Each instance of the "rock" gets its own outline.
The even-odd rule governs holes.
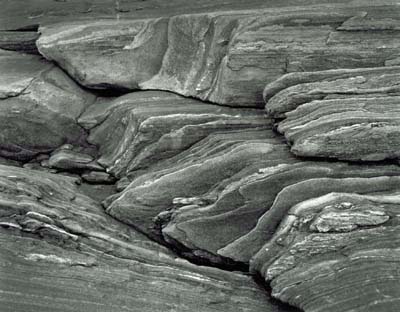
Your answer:
[[[89,183],[105,184],[114,183],[116,182],[116,179],[109,174],[105,172],[93,171],[88,172],[90,173],[86,173],[82,174],[82,176],[83,180]]]
[[[265,7],[284,7],[294,5],[308,5],[313,4],[314,0],[271,0],[267,2],[258,0],[250,0],[246,2],[239,0],[204,0],[200,2],[191,0],[172,0],[168,2],[161,2],[157,0],[134,1],[126,0],[111,1],[109,0],[88,0],[84,1],[76,0],[41,0],[40,2],[32,1],[25,2],[22,11],[20,3],[9,1],[3,4],[3,8],[0,13],[0,29],[11,30],[22,30],[33,29],[39,25],[63,21],[68,22],[75,20],[95,20],[103,18],[112,19],[132,19],[152,17],[171,16],[184,13],[193,13],[210,12],[242,9],[247,10],[251,8],[258,9]],[[342,0],[321,0],[317,3],[338,3],[343,2]]]
[[[40,153],[47,153],[67,142],[81,144],[85,139],[86,133],[76,122],[77,118],[90,103],[94,100],[93,96],[84,91],[60,69],[36,56],[22,54],[0,50],[0,68],[1,72],[0,79],[0,121],[1,125],[0,146],[0,156],[23,161],[30,160]]]
[[[285,214],[288,200],[294,196],[290,190],[302,186],[300,194],[307,197],[320,184],[323,193],[325,184],[329,181],[339,189],[342,182],[343,187],[348,187],[347,180],[357,182],[357,178],[398,176],[400,172],[398,166],[374,166],[368,167],[353,165],[316,162],[299,162],[292,159],[281,142],[270,140],[253,144],[251,139],[220,149],[217,154],[207,154],[209,145],[222,146],[229,141],[234,142],[234,134],[216,141],[209,139],[188,151],[189,157],[184,161],[175,161],[175,165],[143,175],[136,179],[119,194],[114,195],[105,201],[107,212],[121,221],[132,225],[156,239],[160,236],[170,244],[185,250],[185,256],[196,259],[201,251],[202,259],[218,265],[235,265],[245,264],[260,250],[274,232]],[[202,157],[196,155],[195,151],[204,153]]]
[[[33,54],[39,54],[35,43],[39,36],[38,32],[32,31],[0,31],[0,49],[16,51]]]
[[[290,204],[291,207],[272,239],[265,245],[255,257],[252,268],[260,273],[271,286],[273,296],[300,308],[304,311],[393,311],[397,310],[396,299],[400,294],[397,286],[400,277],[398,273],[399,262],[398,252],[399,230],[398,212],[399,208],[398,183],[387,178],[357,180],[357,188],[364,188],[362,194],[355,193],[354,186],[337,192],[334,188],[327,187],[324,193],[316,194],[298,199]]]
[[[271,7],[266,9],[190,14],[144,19],[82,21],[49,25],[40,28],[41,36],[37,42],[40,53],[50,60],[54,60],[79,82],[88,87],[98,89],[162,89],[224,105],[260,107],[264,105],[261,95],[263,87],[286,73],[343,68],[376,67],[391,64],[396,60],[400,42],[399,38],[392,33],[399,23],[399,9],[391,0],[377,3],[362,2],[338,3],[299,6]],[[359,15],[368,16],[368,23]]]
[[[26,311],[30,309],[67,311],[71,310],[98,311],[122,310],[127,311],[161,311],[167,308],[179,311],[269,311],[291,311],[272,304],[262,290],[249,277],[237,272],[228,272],[212,268],[199,267],[177,257],[167,249],[151,241],[131,228],[107,216],[97,202],[84,195],[76,186],[75,179],[51,174],[0,165],[1,200],[0,219],[0,290],[2,294],[0,301],[4,311]]]
[[[400,67],[383,67],[364,70],[338,70],[298,74],[285,77],[267,87],[264,93],[269,100],[266,106],[268,113],[277,118],[284,117],[283,121],[279,123],[278,131],[284,134],[291,146],[291,151],[300,156],[321,157],[357,161],[375,161],[399,158],[400,143],[397,139],[399,132],[400,123],[397,119],[398,111],[399,91]],[[279,91],[285,84],[287,88]],[[274,96],[270,97],[274,92],[278,92]]]
[[[157,91],[148,91],[131,93],[113,100],[106,105],[100,105],[94,104],[79,119],[79,123],[86,127],[91,128],[88,140],[91,144],[98,146],[100,155],[98,162],[106,168],[108,172],[119,178],[128,175],[137,175],[153,166],[162,166],[162,162],[181,153],[210,135],[220,132],[226,132],[269,127],[267,120],[262,112],[248,109],[236,109],[207,104],[197,100],[184,98],[170,93]]]
[[[48,163],[51,168],[61,169],[69,171],[80,170],[99,170],[101,171],[105,169],[99,165],[94,159],[91,155],[86,154],[77,152],[69,149],[61,149],[52,154],[52,155],[49,159]]]

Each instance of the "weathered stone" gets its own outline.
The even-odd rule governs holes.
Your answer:
[[[36,56],[0,50],[0,121],[1,125],[0,140],[0,156],[20,160],[28,160],[40,153],[47,153],[67,142],[80,144],[86,136],[85,132],[76,122],[77,118],[90,103],[94,100],[93,96],[84,91],[60,69]]]
[[[300,308],[305,311],[396,311],[400,294],[398,286],[400,279],[398,269],[400,265],[398,245],[400,237],[398,213],[400,206],[398,182],[392,183],[387,179],[377,178],[374,182],[366,180],[357,181],[357,188],[364,186],[363,194],[356,194],[353,186],[338,192],[333,188],[327,187],[325,194],[316,194],[292,202],[291,207],[272,239],[265,245],[255,257],[252,268],[260,273],[271,286],[273,296]]]
[[[90,171],[92,172],[82,174],[82,179],[86,181],[87,182],[91,183],[104,184],[113,183],[117,180],[114,177],[109,174],[105,172],[95,171]]]
[[[60,149],[51,155],[48,162],[49,166],[52,168],[68,170],[99,170],[101,171],[105,169],[97,163],[92,156],[87,154],[81,153],[71,150],[64,149]]]
[[[354,160],[375,161],[387,159],[398,159],[400,155],[399,129],[400,124],[398,119],[400,92],[399,84],[400,78],[400,67],[382,67],[373,69],[361,70],[338,70],[290,75],[267,87],[264,93],[269,100],[266,106],[267,110],[274,117],[286,117],[278,126],[278,131],[284,134],[291,146],[291,151],[300,156],[335,158],[347,160]],[[286,85],[288,87],[270,97],[273,93],[278,91]]]
[[[25,1],[22,9],[21,3],[13,1],[8,1],[4,3],[0,14],[0,29],[9,30],[25,30],[34,29],[38,25],[64,21],[69,22],[75,20],[97,20],[102,18],[119,20],[124,19],[139,19],[150,17],[173,16],[178,14],[223,11],[223,10],[258,9],[265,7],[283,7],[297,5],[302,5],[306,6],[316,3],[342,3],[346,0],[269,0],[267,3],[263,0],[249,0],[245,2],[241,0],[202,0],[201,2],[190,0],[172,0],[167,2],[155,0],[136,1],[126,0],[87,0],[83,1],[79,0],[42,0],[38,1]]]
[[[136,175],[141,171],[156,165],[160,167],[163,161],[181,153],[213,133],[235,131],[260,128],[264,129],[268,128],[268,121],[264,116],[263,112],[247,109],[236,109],[207,104],[193,99],[188,99],[171,93],[156,91],[131,93],[113,100],[105,106],[104,98],[98,107],[96,102],[79,118],[79,123],[91,129],[88,141],[93,144],[98,146],[100,157],[97,161],[106,168],[108,172],[118,177],[122,177],[126,175]],[[94,127],[95,123],[100,125]]]
[[[32,31],[0,31],[0,49],[16,51],[34,54],[39,54],[35,43],[39,36],[38,32]]]
[[[63,23],[41,27],[42,34],[37,43],[41,53],[49,59],[54,60],[82,84],[90,88],[157,89],[167,90],[213,102],[233,106],[263,106],[261,94],[264,85],[289,72],[310,71],[339,68],[373,67],[391,64],[398,58],[399,37],[393,34],[399,24],[399,7],[391,1],[376,2],[353,2],[298,6],[288,6],[276,8],[184,15],[137,20],[104,20]],[[359,17],[361,13],[369,18],[368,23]],[[391,18],[390,24],[386,20],[387,16]]]
[[[308,187],[315,188],[312,183],[321,179],[322,192],[325,179],[346,185],[346,179],[400,175],[400,168],[396,166],[368,166],[315,162],[302,162],[292,157],[285,143],[272,132],[268,120],[258,113],[203,104],[160,92],[138,92],[114,100],[107,109],[93,113],[91,109],[79,119],[91,127],[91,142],[100,144],[100,153],[112,150],[115,164],[124,170],[117,171],[111,166],[112,162],[102,162],[110,171],[129,178],[132,182],[124,181],[121,193],[112,196],[105,201],[106,211],[117,219],[129,224],[158,240],[164,240],[178,248],[187,257],[204,260],[219,265],[238,265],[248,263],[250,259],[268,240],[285,214],[285,205],[277,201],[289,192],[285,189],[303,182]],[[231,127],[232,118],[240,117],[240,121]],[[205,126],[209,124],[213,125],[218,121],[223,127]],[[313,193],[304,187],[304,195]],[[114,126],[123,124],[123,129],[119,130]],[[96,122],[101,124],[97,127],[92,127]],[[136,168],[130,164],[140,164]],[[104,155],[99,159],[107,159]]]
[[[247,276],[237,273],[196,266],[176,257],[167,249],[149,240],[129,227],[107,216],[96,202],[82,193],[71,178],[34,171],[0,165],[0,242],[0,303],[3,311],[25,311],[29,310],[54,311],[68,311],[72,310],[87,311],[164,311],[168,309],[178,311],[291,311],[270,303],[263,291]]]

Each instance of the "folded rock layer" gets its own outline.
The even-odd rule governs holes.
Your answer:
[[[379,67],[377,68],[352,70],[348,69],[301,73],[285,76],[267,86],[263,94],[267,100],[266,108],[268,113],[279,120],[278,131],[284,134],[291,146],[291,151],[297,155],[357,161],[378,161],[388,159],[398,159],[400,155],[400,143],[397,138],[399,133],[399,109],[398,105],[400,98],[399,87],[400,67]]]
[[[291,311],[270,303],[263,291],[247,276],[237,273],[196,266],[178,258],[168,250],[108,216],[97,202],[85,195],[76,184],[76,179],[24,169],[0,165],[0,239],[1,243],[0,264],[0,301],[3,311],[139,311],[163,311],[167,310],[190,311]]]
[[[398,284],[399,278],[398,269],[400,264],[398,254],[399,224],[398,219],[399,199],[398,177],[394,178],[373,178],[342,181],[342,189],[327,186],[324,192],[294,201],[290,204],[290,210],[271,240],[265,245],[255,257],[252,268],[260,273],[272,287],[272,295],[306,311],[396,311],[398,307],[399,289]],[[335,185],[332,180],[329,185]],[[358,193],[362,187],[362,194]]]
[[[45,57],[58,63],[78,81],[87,87],[99,89],[109,88],[124,89],[162,89],[224,105],[262,107],[263,103],[261,95],[264,86],[288,72],[307,71],[341,68],[374,67],[397,64],[400,41],[397,35],[399,22],[399,7],[389,1],[374,3],[367,1],[354,1],[347,3],[339,3],[298,6],[288,6],[276,8],[195,14],[137,20],[104,20],[64,23],[40,27],[41,36],[37,42],[39,50]]]
[[[397,311],[399,298],[399,262],[400,144],[399,135],[400,65],[400,7],[394,1],[348,0],[254,0],[156,1],[94,0],[82,1],[25,1],[22,11],[20,1],[9,2],[0,13],[0,302],[3,311],[211,311],[332,312]]]

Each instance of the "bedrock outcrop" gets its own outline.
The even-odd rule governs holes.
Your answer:
[[[398,254],[399,224],[398,220],[399,198],[398,178],[381,178],[316,181],[320,185],[325,183],[325,190],[305,197],[301,195],[286,206],[290,208],[272,239],[255,255],[252,265],[253,270],[259,272],[272,287],[272,295],[306,311],[396,311],[398,307],[399,289],[398,285],[399,277],[399,258]],[[299,185],[291,190],[294,198],[303,189]]]
[[[391,1],[349,1],[340,3],[325,3],[297,6],[293,4],[277,8],[272,6],[268,9],[246,10],[179,15],[145,19],[113,19],[52,24],[40,28],[41,36],[37,42],[39,50],[46,58],[55,61],[80,83],[90,88],[103,89],[109,88],[122,89],[151,89],[166,90],[224,105],[260,107],[264,105],[261,94],[266,83],[271,82],[286,73],[341,68],[373,67],[398,64],[399,35],[398,37],[400,8]]]
[[[352,312],[397,311],[399,298],[399,226],[400,182],[399,149],[400,6],[395,1],[349,0],[214,0],[129,1],[121,0],[44,0],[28,1],[8,1],[0,11],[0,206],[0,311],[191,311]]]
[[[3,311],[153,311],[272,311],[292,311],[271,303],[262,289],[249,277],[242,274],[193,265],[129,227],[107,215],[97,201],[87,196],[74,178],[0,165],[0,239],[1,243],[0,264],[1,305]]]
[[[59,68],[37,56],[0,50],[0,121],[1,125],[0,142],[0,156],[25,161],[29,160],[41,153],[48,153],[65,143],[78,144],[84,144],[86,134],[83,128],[77,124],[77,119],[87,106],[93,102],[95,97],[89,93],[84,91],[69,77]]]
[[[313,157],[332,158],[355,161],[377,161],[389,159],[398,160],[400,156],[399,127],[399,92],[400,66],[389,66],[365,69],[345,69],[289,74],[268,85],[263,93],[267,102],[266,111],[278,121],[277,130],[284,135],[291,146],[291,151],[297,155]]]
[[[78,122],[89,131],[88,142],[99,147],[99,157],[97,161],[106,168],[108,172],[119,178],[139,175],[154,166],[162,168],[164,163],[175,156],[178,160],[184,152],[190,158],[189,148],[217,133],[237,133],[255,130],[254,139],[257,139],[257,130],[265,130],[262,135],[272,137],[277,137],[265,129],[270,129],[269,122],[262,110],[237,109],[208,104],[197,100],[185,98],[171,93],[159,91],[147,91],[145,92],[135,92],[114,99],[100,98],[81,115]]]
[[[111,196],[105,202],[106,212],[123,222],[127,223],[156,240],[165,242],[181,250],[184,255],[192,259],[201,260],[218,265],[248,264],[250,260],[271,237],[290,206],[293,195],[290,191],[301,184],[303,196],[325,191],[326,181],[337,186],[337,192],[348,187],[347,182],[377,177],[399,177],[399,167],[395,165],[356,165],[318,161],[303,161],[293,156],[284,140],[272,131],[272,124],[262,111],[230,108],[207,104],[166,92],[147,91],[131,93],[114,99],[100,98],[78,120],[90,133],[88,140],[99,147],[99,162],[113,175],[121,179],[120,188],[122,192]]]

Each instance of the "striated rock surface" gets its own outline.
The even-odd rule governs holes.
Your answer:
[[[284,134],[291,146],[291,151],[297,155],[314,157],[335,158],[347,160],[377,161],[387,159],[398,159],[400,155],[400,143],[397,139],[399,132],[399,91],[400,67],[381,67],[377,68],[350,70],[343,69],[327,71],[290,74],[267,86],[263,95],[268,101],[266,106],[267,112],[276,118],[285,118],[279,124],[277,130]]]
[[[399,7],[391,1],[350,1],[352,2],[297,6],[291,5],[278,8],[207,13],[136,20],[104,20],[64,23],[40,27],[42,34],[37,43],[40,51],[46,58],[54,60],[85,86],[98,89],[110,88],[123,89],[162,89],[225,105],[263,107],[261,94],[264,86],[288,72],[307,71],[342,68],[372,67],[397,64],[400,41],[396,34],[399,23]]]
[[[36,56],[22,54],[0,50],[0,121],[1,125],[0,142],[0,156],[21,160],[28,160],[40,153],[50,152],[64,143],[82,144],[87,133],[76,123],[77,119],[87,106],[94,100],[94,96],[84,91],[60,69]]]
[[[56,311],[138,311],[167,311],[291,311],[271,303],[261,289],[248,277],[238,273],[196,266],[178,258],[167,249],[149,240],[129,227],[118,222],[105,214],[97,202],[85,195],[78,189],[75,179],[34,171],[0,165],[0,239],[1,243],[0,264],[0,301],[3,311]]]
[[[262,111],[230,108],[207,104],[197,100],[184,98],[167,92],[153,91],[131,93],[113,100],[109,100],[102,98],[87,109],[78,121],[84,127],[91,131],[87,141],[99,147],[99,156],[98,162],[106,168],[108,172],[120,178],[129,175],[134,176],[153,166],[162,167],[163,161],[183,153],[192,146],[213,134],[221,132],[238,132],[250,129],[269,129],[268,121]],[[274,136],[269,131],[264,131],[264,136]]]
[[[18,51],[26,53],[35,54],[39,54],[35,43],[39,36],[38,32],[32,31],[0,31],[0,49],[15,51]]]
[[[130,1],[126,0],[44,0],[36,1],[6,1],[0,12],[0,311],[185,311],[350,312],[397,311],[400,296],[399,229],[400,180],[399,151],[400,6],[395,1],[349,0],[213,0]]]
[[[305,311],[396,311],[398,307],[399,290],[398,283],[400,277],[398,272],[399,264],[398,250],[399,228],[398,212],[400,203],[398,177],[391,178],[347,179],[340,181],[341,189],[328,185],[335,185],[335,181],[317,182],[326,184],[325,192],[319,192],[307,197],[303,196],[292,202],[286,216],[272,238],[253,259],[252,268],[261,274],[272,287],[272,295]],[[291,190],[295,197],[301,188]]]

